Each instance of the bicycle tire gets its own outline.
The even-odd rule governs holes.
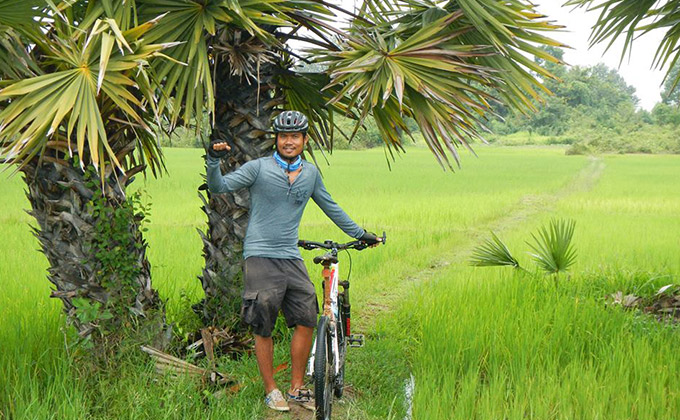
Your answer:
[[[345,366],[344,359],[346,352],[346,341],[345,343],[346,338],[343,338],[343,343],[339,344],[340,348],[339,350],[340,354],[341,361],[340,368],[338,375],[334,379],[333,387],[334,389],[334,394],[336,398],[341,398],[343,394],[344,388],[344,382]]]
[[[315,388],[314,392],[316,409],[316,420],[330,420],[332,408],[333,390],[333,354],[331,350],[332,343],[329,329],[330,327],[329,317],[323,316],[319,320],[317,331],[317,340],[315,353],[314,370],[314,382]]]
[[[340,370],[334,381],[334,394],[336,398],[341,398],[344,390],[344,384],[345,364],[347,348],[347,342],[346,319],[342,314],[341,319],[338,323],[338,327],[337,329],[339,337],[338,336],[340,364]],[[338,298],[339,307],[342,307],[344,301],[341,294]]]

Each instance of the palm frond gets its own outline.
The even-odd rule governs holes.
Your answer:
[[[492,238],[485,240],[483,244],[475,248],[470,259],[470,264],[474,266],[486,267],[493,266],[511,266],[515,268],[520,268],[520,265],[518,261],[511,253],[507,247],[498,237],[494,232],[491,232]]]
[[[592,29],[590,40],[591,45],[607,42],[606,50],[610,49],[616,40],[624,36],[623,47],[621,53],[621,62],[630,53],[634,40],[641,35],[651,31],[659,30],[666,31],[656,51],[652,65],[657,69],[668,68],[665,78],[670,77],[670,71],[680,58],[680,50],[677,46],[680,42],[680,7],[677,1],[669,0],[662,2],[654,0],[571,0],[565,4],[580,7],[586,7],[588,11],[599,11],[600,15]],[[674,89],[680,81],[680,75],[672,81]]]
[[[12,100],[0,113],[0,150],[6,161],[21,166],[43,151],[50,139],[56,136],[65,146],[70,154],[77,153],[81,166],[92,163],[103,175],[109,165],[124,170],[118,151],[112,149],[110,136],[120,132],[117,124],[108,129],[104,122],[116,118],[129,130],[137,129],[152,133],[141,113],[146,112],[147,107],[155,108],[155,91],[142,83],[146,63],[167,45],[146,44],[139,39],[153,26],[147,25],[143,31],[136,28],[122,32],[113,19],[98,20],[84,36],[71,38],[70,33],[61,33],[57,25],[51,34],[52,40],[41,45],[47,58],[42,64],[52,71],[14,82],[0,91],[0,101]]]
[[[543,35],[542,32],[552,32],[561,28],[534,10],[535,6],[525,1],[492,1],[466,0],[458,2],[447,2],[442,8],[434,7],[431,3],[414,0],[403,0],[410,6],[410,12],[397,19],[400,24],[395,30],[396,33],[411,34],[422,25],[427,25],[447,13],[463,12],[459,25],[475,28],[458,37],[454,42],[472,45],[487,45],[493,53],[476,60],[478,64],[496,69],[499,82],[494,90],[504,102],[520,111],[532,111],[536,108],[533,102],[540,99],[536,90],[546,90],[536,75],[546,78],[553,76],[529,57],[536,55],[550,61],[555,61],[554,57],[547,56],[539,47],[543,45],[558,46],[565,46],[560,42]]]
[[[576,255],[576,251],[572,243],[575,225],[575,220],[564,220],[552,219],[547,227],[545,226],[541,227],[536,235],[532,233],[533,243],[528,243],[534,252],[531,255],[540,268],[548,274],[556,274],[567,271],[571,265],[575,262]]]
[[[36,20],[47,15],[43,13],[48,6],[44,0],[24,0],[20,1],[14,0],[0,0],[0,25],[6,25],[15,28],[21,27],[36,26]]]
[[[38,75],[42,72],[33,59],[28,53],[28,48],[19,34],[12,28],[0,24],[0,87],[8,82],[8,79],[19,79]]]
[[[379,129],[388,147],[400,148],[402,132],[408,132],[405,120],[410,117],[416,120],[429,147],[442,165],[446,164],[451,168],[444,147],[458,160],[455,145],[467,144],[467,136],[476,134],[480,116],[487,112],[489,95],[476,86],[492,84],[494,70],[477,65],[462,57],[479,57],[489,53],[483,47],[462,45],[454,47],[443,45],[460,34],[462,30],[451,33],[446,30],[461,14],[454,14],[446,16],[427,26],[400,42],[377,31],[359,33],[345,44],[343,50],[338,52],[321,52],[322,61],[329,65],[331,81],[328,87],[341,87],[330,103],[345,103],[347,108],[356,107],[360,116],[355,131],[369,114],[374,116]]]
[[[162,23],[151,30],[146,37],[148,42],[177,42],[178,44],[164,52],[173,60],[156,61],[152,64],[155,72],[164,85],[165,96],[159,104],[162,111],[169,106],[171,127],[175,126],[180,118],[187,124],[205,109],[214,113],[214,103],[213,80],[210,72],[215,51],[211,50],[208,40],[216,35],[220,26],[229,31],[242,30],[257,38],[266,45],[278,45],[278,40],[266,29],[281,26],[290,26],[291,22],[279,16],[285,11],[285,3],[278,0],[262,0],[255,2],[247,2],[232,0],[206,0],[202,1],[176,0],[167,0],[160,2],[153,0],[136,0],[140,10],[138,15],[146,20],[162,15]]]
[[[95,2],[88,2],[86,8],[82,8],[81,2],[66,2],[58,8],[63,11],[66,10],[71,17],[69,18],[62,13],[62,19],[68,22],[75,20],[79,21],[78,27],[83,30],[89,30],[98,20],[107,19],[113,19],[123,32],[139,25],[137,10],[137,2],[134,0],[121,1],[117,0],[100,0]]]
[[[442,8],[430,1],[396,1],[394,7],[388,3],[368,2],[365,9],[370,21],[385,22],[371,28],[358,24],[350,28],[350,35],[342,40],[340,51],[311,50],[328,69],[331,81],[327,88],[337,88],[337,94],[329,101],[349,109],[356,108],[359,116],[355,131],[369,115],[373,117],[389,150],[401,148],[402,133],[409,134],[406,123],[409,118],[415,119],[428,146],[442,166],[453,170],[449,157],[460,167],[458,147],[472,148],[468,144],[475,140],[483,140],[484,122],[490,111],[490,101],[495,100],[488,92],[496,92],[499,99],[520,110],[534,109],[533,98],[540,98],[536,90],[546,90],[533,72],[547,78],[553,76],[528,58],[526,54],[546,55],[536,46],[561,44],[539,34],[540,31],[550,31],[558,28],[533,11],[533,7],[522,1],[488,1],[468,0],[448,3]]]

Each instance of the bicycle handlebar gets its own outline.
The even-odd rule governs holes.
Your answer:
[[[299,240],[297,245],[307,250],[320,249],[318,248],[333,250],[331,249],[340,250],[353,249],[358,250],[362,250],[370,246],[365,241],[357,240],[345,243],[337,243],[331,240],[327,240],[322,243],[313,241]],[[381,243],[385,245],[386,239],[386,235],[384,231],[381,239],[382,239]]]

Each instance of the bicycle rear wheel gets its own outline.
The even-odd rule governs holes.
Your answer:
[[[319,321],[317,329],[317,336],[314,366],[314,373],[316,416],[316,420],[330,420],[333,394],[333,359],[332,344],[330,332],[330,321],[328,317],[322,316]]]

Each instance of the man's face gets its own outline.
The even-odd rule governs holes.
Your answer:
[[[277,149],[279,153],[283,158],[291,159],[301,154],[307,143],[307,135],[300,132],[282,132],[277,134]]]

